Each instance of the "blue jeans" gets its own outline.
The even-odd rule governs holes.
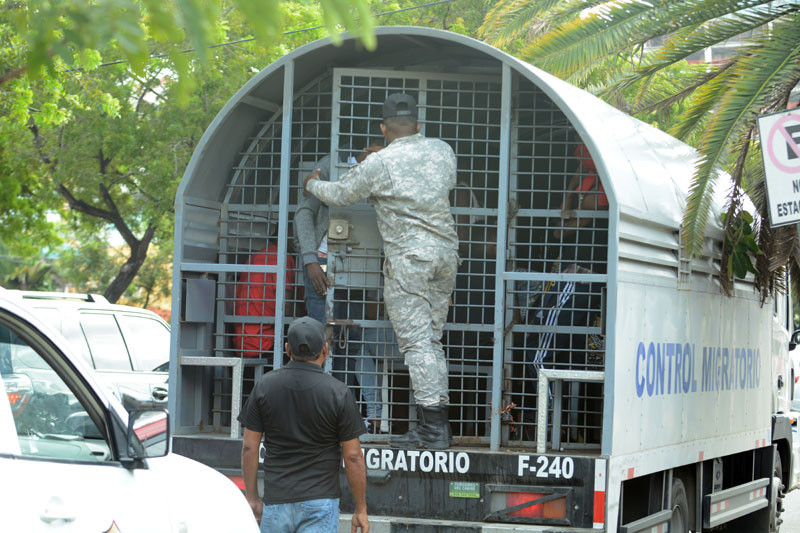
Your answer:
[[[367,418],[373,421],[380,420],[382,405],[381,390],[379,386],[379,377],[377,373],[376,360],[390,357],[401,357],[397,348],[396,339],[392,328],[363,328],[363,340],[360,351],[356,359],[356,371],[359,377],[362,396],[366,405]]]
[[[304,274],[305,300],[307,315],[325,324],[325,314],[326,296],[318,293],[311,282],[308,275],[307,267],[303,265]],[[319,265],[324,267],[327,263],[327,258],[318,258]]]
[[[261,533],[338,533],[339,511],[339,498],[336,499],[320,499],[291,503],[267,505],[263,505],[260,529]]]

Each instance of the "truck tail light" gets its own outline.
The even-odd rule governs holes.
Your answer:
[[[243,476],[239,475],[225,475],[243,492],[245,492],[246,488],[244,483]]]
[[[509,513],[508,516],[516,517],[537,518],[558,518],[562,519],[566,518],[566,497],[562,497],[555,499],[546,501],[542,503],[531,505]],[[511,492],[506,494],[506,502],[507,508],[511,508],[549,496],[549,494],[528,492]]]

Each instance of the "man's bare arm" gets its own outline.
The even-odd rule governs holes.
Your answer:
[[[252,510],[256,520],[260,522],[262,511],[262,503],[258,491],[257,481],[259,462],[259,450],[263,433],[253,431],[245,428],[241,458],[243,478],[245,485],[245,496]]]
[[[360,529],[362,533],[368,533],[369,531],[366,502],[366,469],[362,449],[358,438],[342,442],[342,450],[347,478],[352,492],[355,505],[355,510],[353,514],[352,526],[351,531],[355,533]]]

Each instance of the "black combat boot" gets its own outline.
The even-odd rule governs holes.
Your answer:
[[[448,442],[449,446],[452,447],[454,440],[452,431],[451,427],[449,423],[449,404],[439,404],[444,410],[447,417],[446,422],[446,427]]]
[[[418,422],[416,428],[410,429],[406,434],[389,437],[389,446],[396,448],[409,449],[420,448],[420,438],[418,432],[421,426],[425,425],[425,414],[421,406],[417,405]]]
[[[432,449],[441,450],[449,448],[449,424],[447,407],[441,405],[433,407],[418,406],[420,419],[417,427],[411,430],[404,435],[390,438],[389,443],[392,447],[407,449]]]
[[[423,448],[441,450],[449,448],[452,443],[452,431],[449,424],[449,418],[448,405],[444,404],[440,404],[435,407],[423,407],[425,421],[426,423],[419,432],[422,439]]]

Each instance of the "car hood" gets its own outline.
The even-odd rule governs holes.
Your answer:
[[[242,533],[257,533],[259,529],[251,510],[243,494],[233,482],[212,468],[174,453],[164,457],[148,459],[148,466],[163,484],[165,498],[169,498],[169,505],[173,523],[173,531],[196,531]]]

